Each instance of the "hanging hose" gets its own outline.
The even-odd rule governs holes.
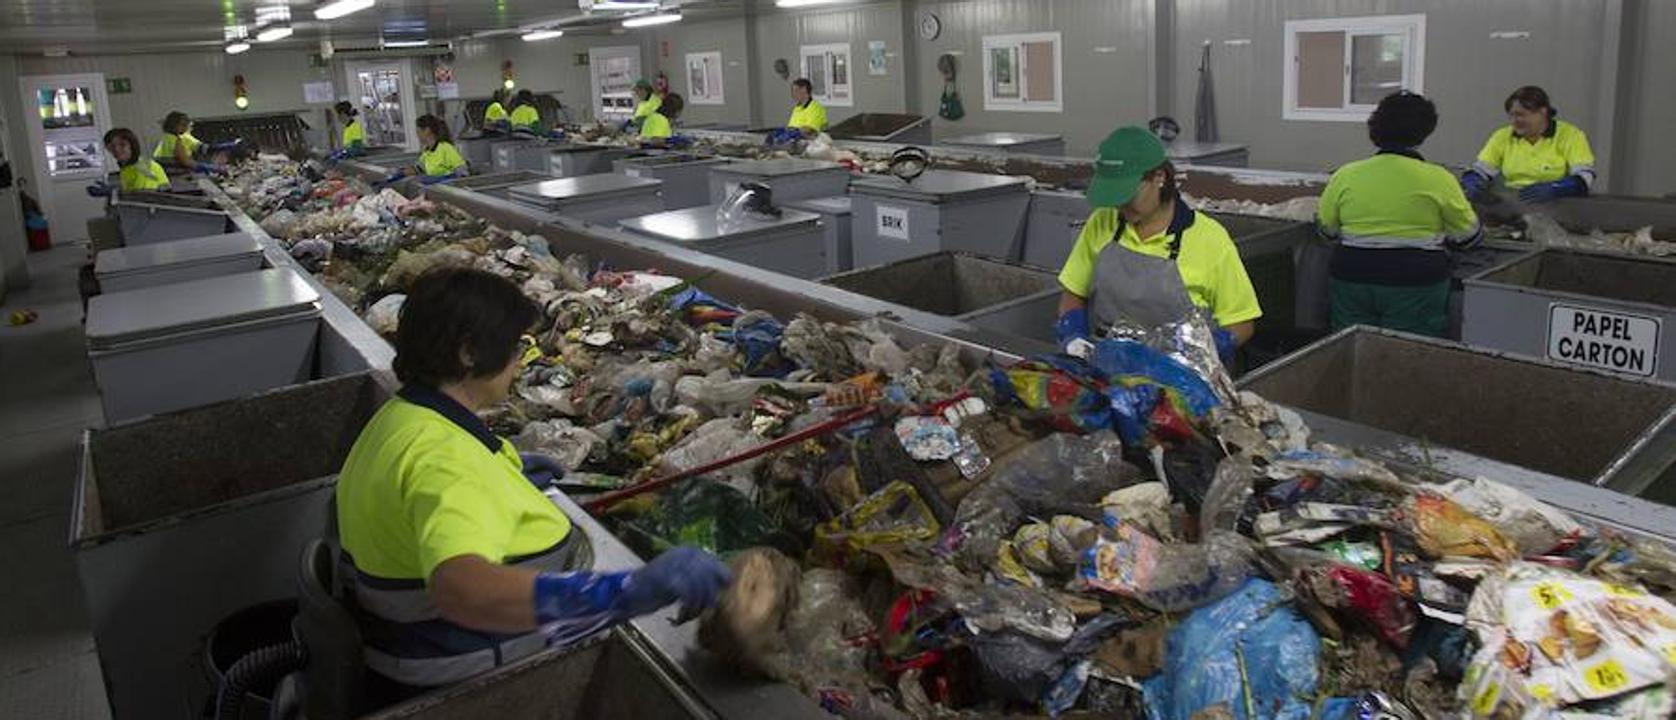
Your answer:
[[[243,656],[224,673],[217,691],[215,719],[220,720],[239,720],[241,703],[248,691],[252,688],[275,684],[287,675],[302,668],[306,661],[306,649],[300,642],[293,641],[259,648]]]

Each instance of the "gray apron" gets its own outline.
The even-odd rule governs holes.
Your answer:
[[[1179,230],[1171,236],[1167,259],[1131,250],[1120,243],[1127,220],[1120,217],[1113,239],[1097,256],[1090,296],[1091,328],[1097,337],[1108,335],[1113,325],[1120,320],[1148,328],[1180,321],[1194,312],[1202,312],[1193,302],[1181,277],[1177,261],[1183,236]]]

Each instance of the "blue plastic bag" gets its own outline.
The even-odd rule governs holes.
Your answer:
[[[1160,673],[1142,682],[1149,720],[1186,720],[1209,707],[1225,705],[1235,720],[1309,720],[1318,679],[1319,637],[1309,623],[1293,609],[1291,602],[1271,582],[1254,578],[1230,595],[1192,612],[1168,637],[1164,665]]]
[[[1185,409],[1195,417],[1201,417],[1220,404],[1220,400],[1209,383],[1191,368],[1141,343],[1129,340],[1102,340],[1096,344],[1089,363],[1108,378],[1123,376],[1141,376],[1178,393],[1186,405]]]
[[[778,321],[765,315],[760,315],[744,322],[735,322],[731,332],[717,335],[717,337],[730,340],[744,357],[744,375],[750,377],[770,377],[783,378],[795,367],[782,357],[779,348],[784,328]]]

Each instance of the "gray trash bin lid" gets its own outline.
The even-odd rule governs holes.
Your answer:
[[[319,310],[319,294],[301,277],[290,268],[274,268],[96,296],[89,301],[85,331],[90,348],[99,349],[189,331],[257,320],[281,318]]]
[[[891,197],[930,203],[958,202],[1012,193],[1027,193],[1028,189],[1023,178],[982,173],[932,169],[925,172],[910,183],[894,176],[874,175],[856,178],[851,184],[851,194]]]
[[[162,266],[184,266],[215,262],[236,257],[259,255],[262,251],[259,243],[247,233],[238,232],[107,250],[98,253],[95,262],[95,274],[102,277],[146,270]]]
[[[622,227],[650,237],[681,244],[703,244],[737,240],[761,235],[793,232],[814,226],[820,220],[818,215],[797,210],[783,209],[781,217],[773,218],[752,213],[736,227],[722,228],[716,218],[717,206],[709,205],[664,212],[622,220]]]
[[[515,200],[539,206],[555,206],[568,201],[591,199],[618,194],[631,194],[661,187],[662,180],[636,177],[617,173],[601,173],[597,174],[561,178],[511,187],[508,192]]]

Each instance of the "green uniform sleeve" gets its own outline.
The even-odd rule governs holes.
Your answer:
[[[1232,240],[1225,235],[1217,267],[1212,275],[1213,281],[1211,311],[1219,326],[1228,326],[1257,319],[1263,314],[1256,294],[1245,267]]]
[[[409,476],[405,495],[407,515],[415,532],[422,576],[428,583],[436,567],[447,560],[468,555],[476,555],[496,564],[505,557],[513,525],[496,519],[507,514],[491,500],[492,494],[479,487],[474,479],[465,476],[443,461],[421,462]]]
[[[1343,192],[1343,185],[1340,172],[1335,172],[1331,177],[1318,202],[1317,221],[1319,231],[1324,235],[1335,238],[1340,234],[1341,228],[1339,210],[1339,205]]]
[[[1085,299],[1089,297],[1099,248],[1098,244],[1104,235],[1109,236],[1113,229],[1103,216],[1111,214],[1113,210],[1102,208],[1093,211],[1084,225],[1058,276],[1059,282],[1065,290]]]

